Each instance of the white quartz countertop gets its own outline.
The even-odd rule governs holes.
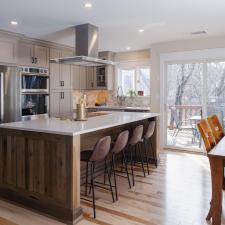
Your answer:
[[[86,121],[81,121],[61,120],[57,118],[40,119],[36,120],[16,122],[1,124],[0,129],[3,128],[14,129],[28,131],[59,134],[66,135],[78,135],[95,131],[99,130],[129,123],[142,120],[159,116],[159,113],[150,113],[128,112],[107,112],[108,114],[106,115],[91,117]]]

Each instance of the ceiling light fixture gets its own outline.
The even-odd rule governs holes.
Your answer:
[[[90,3],[85,3],[85,7],[87,8],[91,8],[92,6],[92,4]]]
[[[139,29],[138,32],[140,33],[144,32],[144,29]]]
[[[131,50],[131,47],[127,47],[126,49],[129,50]]]
[[[11,25],[18,25],[18,22],[16,21],[11,21],[11,23],[10,21]]]

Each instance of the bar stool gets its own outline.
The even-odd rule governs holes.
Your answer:
[[[218,143],[224,136],[224,131],[222,126],[217,115],[213,115],[209,117],[208,116],[207,120],[209,124],[212,131],[212,133],[215,139],[216,143]]]
[[[138,148],[141,159],[142,168],[144,176],[145,176],[145,172],[143,160],[141,153],[140,147],[139,145],[142,138],[143,132],[143,125],[136,126],[128,142],[128,149],[127,154],[130,154],[130,163],[131,167],[132,177],[133,186],[135,185],[134,178],[134,169],[133,150],[135,147],[135,154],[136,152],[136,148]]]
[[[90,192],[92,188],[92,200],[93,204],[94,218],[96,218],[95,195],[95,189],[94,191],[95,186],[96,186],[103,188],[105,188],[97,185],[99,184],[105,185],[103,183],[97,182],[95,180],[95,173],[94,175],[95,169],[95,163],[105,161],[110,149],[111,142],[111,138],[110,136],[106,136],[97,141],[97,143],[95,145],[93,150],[86,150],[81,152],[81,161],[86,162],[86,175],[85,192],[85,196],[87,196],[88,176],[88,170],[89,162],[91,165],[91,175]],[[109,171],[107,166],[107,172],[109,183],[110,190],[112,195],[112,199],[114,203],[114,196],[111,181]],[[82,199],[88,201],[90,201],[87,199]],[[96,185],[95,185],[96,182],[98,184]]]
[[[114,145],[112,147],[111,151],[110,151],[112,154],[111,166],[110,171],[110,176],[112,172],[113,172],[115,188],[116,200],[118,200],[117,190],[117,186],[116,177],[117,176],[123,177],[128,179],[128,183],[130,188],[131,188],[130,180],[127,165],[127,160],[125,154],[125,149],[127,145],[128,142],[129,132],[128,130],[124,130],[126,131],[121,132],[118,136],[116,140]],[[121,153],[122,153],[122,164],[126,165],[125,166],[126,177],[119,174],[118,173],[122,172],[117,170],[115,168],[115,156]]]
[[[155,129],[156,122],[154,121],[150,121],[146,133],[144,134],[142,140],[141,138],[141,142],[144,144],[145,158],[145,162],[147,166],[148,174],[149,176],[149,163],[148,152],[147,150],[149,149],[148,147],[148,143],[147,143],[149,140],[150,145],[150,150],[153,157],[154,163],[155,161],[155,165],[157,168],[157,156],[155,152],[154,151],[151,139],[152,135],[153,136]]]

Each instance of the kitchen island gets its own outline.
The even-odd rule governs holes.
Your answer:
[[[88,121],[79,122],[68,120],[61,120],[56,118],[42,119],[30,121],[9,123],[0,125],[0,194],[1,198],[12,201],[29,208],[54,217],[68,224],[75,224],[82,216],[82,209],[80,203],[80,186],[83,174],[83,167],[80,161],[80,153],[83,149],[92,148],[96,141],[102,136],[109,135],[113,138],[117,136],[120,131],[127,129],[132,130],[132,128],[139,124],[143,124],[146,130],[148,121],[157,121],[159,114],[153,113],[119,112],[107,112],[107,114],[89,118]],[[158,156],[157,139],[157,128],[153,136],[153,149]]]

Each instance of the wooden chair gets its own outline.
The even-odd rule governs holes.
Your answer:
[[[197,125],[200,133],[202,137],[206,150],[207,153],[214,147],[216,143],[213,135],[212,131],[208,125],[206,120],[204,119],[202,119]]]
[[[207,119],[210,126],[216,143],[220,143],[218,142],[225,136],[223,128],[221,124],[217,115],[215,114],[216,115],[209,116]],[[225,175],[223,175],[223,188],[225,191]],[[225,160],[224,162],[224,168],[225,166]]]
[[[209,116],[207,119],[213,134],[214,138],[215,138],[215,142],[218,143],[224,136],[224,131],[222,126],[217,115],[211,115],[213,116]]]
[[[206,150],[207,154],[216,144],[212,131],[209,126],[206,120],[204,119],[202,119],[197,125],[198,128],[203,140]],[[212,216],[212,208],[211,206],[208,214],[206,218],[206,220],[210,220]],[[212,174],[212,164],[209,157],[210,168],[211,174],[211,179],[213,179]],[[212,205],[212,199],[210,204]]]

